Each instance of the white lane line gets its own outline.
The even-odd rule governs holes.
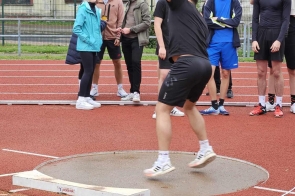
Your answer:
[[[0,76],[0,78],[77,78],[77,76]],[[114,78],[114,76],[100,76],[100,78]],[[147,78],[156,79],[159,77],[141,77],[143,78]],[[126,76],[124,77],[122,78],[129,78]],[[245,78],[238,78],[241,79],[247,79]],[[258,78],[254,79],[257,80],[257,79]]]
[[[0,177],[4,177],[11,176],[18,174],[19,174],[19,172],[17,173],[13,173],[5,174],[1,174]]]
[[[4,151],[17,153],[29,155],[37,156],[49,158],[53,158],[54,159],[59,158],[59,157],[47,155],[40,154],[28,152],[15,150],[7,149],[1,149]]]
[[[17,189],[11,190],[8,192],[12,193],[15,193],[23,191],[30,190],[30,188],[21,188],[23,189]]]
[[[253,187],[257,189],[269,191],[282,193],[287,194],[285,193],[290,194],[295,194],[295,192],[290,191],[292,192],[290,192],[282,190],[269,188],[263,187],[255,186]]]
[[[6,70],[2,69],[4,70],[0,70],[0,72],[76,72],[80,70],[74,69],[68,70],[64,69],[52,70],[54,69],[47,70],[37,69],[39,70],[33,69],[35,70],[23,69],[25,70],[16,69],[18,70],[4,69]],[[241,74],[257,74],[257,71],[250,72],[236,71],[232,71],[232,73]],[[111,72],[115,71],[112,69],[108,69],[110,70],[100,70],[100,72]],[[154,72],[158,71],[155,69],[151,69],[153,70],[142,70],[142,72],[146,72],[144,71],[150,72],[150,71]],[[124,69],[121,71],[126,71],[126,72],[128,71]],[[281,72],[287,74],[289,73],[287,72]]]
[[[291,191],[295,190],[295,187],[293,188],[289,191],[282,195],[282,196],[286,196],[288,194],[295,194],[295,192],[293,192]]]
[[[0,95],[73,95],[73,94],[77,95],[77,91],[76,93],[64,93],[60,92],[56,93],[32,93],[34,92],[30,93],[26,93],[10,92],[0,92]],[[158,93],[140,93],[143,95],[158,95]],[[114,95],[117,93],[98,93],[101,95]],[[237,96],[236,94],[235,96]],[[255,96],[257,96],[256,94]]]

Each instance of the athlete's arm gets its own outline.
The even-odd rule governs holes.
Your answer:
[[[207,24],[208,28],[215,29],[224,29],[225,27],[225,25],[220,24],[222,23],[217,22],[216,17],[214,17],[214,14],[212,8],[213,10],[212,6],[214,2],[214,0],[207,0],[204,6],[203,12],[203,16]]]
[[[154,17],[154,28],[157,40],[159,47],[159,54],[158,54],[161,59],[165,59],[166,57],[166,51],[164,42],[163,37],[161,26],[161,25],[163,21],[163,19],[159,17]]]
[[[281,42],[285,39],[285,36],[288,30],[290,20],[291,6],[291,0],[284,0],[283,3],[283,8],[282,19],[283,19],[281,28],[280,33],[277,39],[280,43]]]
[[[254,1],[253,7],[252,20],[252,41],[257,41],[257,34],[259,22],[260,8],[259,1]]]
[[[234,18],[228,18],[229,19],[222,18],[218,18],[217,21],[225,24],[228,25],[233,28],[237,28],[239,25],[241,20],[242,14],[242,8],[240,3],[239,0],[233,0],[234,17],[233,16],[229,16]]]

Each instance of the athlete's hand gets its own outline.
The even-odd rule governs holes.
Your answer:
[[[124,34],[129,34],[131,32],[130,29],[131,28],[124,28],[120,31]]]
[[[117,32],[117,36],[121,36],[121,34],[122,28],[120,27],[116,29],[115,32],[116,34]]]
[[[166,51],[165,47],[161,47],[159,48],[159,52],[158,56],[162,59],[164,60],[166,57]]]
[[[120,46],[120,40],[119,39],[115,39],[114,44],[116,46]]]
[[[271,48],[270,48],[272,53],[277,52],[280,50],[281,43],[277,40],[272,44]]]
[[[257,41],[253,41],[252,44],[252,50],[256,53],[258,53],[260,49],[259,45]]]

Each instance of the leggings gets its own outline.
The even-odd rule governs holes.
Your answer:
[[[90,92],[91,88],[92,80],[94,69],[96,64],[97,54],[96,52],[80,52],[80,54],[82,62],[81,64],[84,71],[81,77],[81,80],[80,87],[78,95],[82,97],[90,97]],[[82,69],[80,69],[79,76],[80,78],[80,71],[82,74]]]

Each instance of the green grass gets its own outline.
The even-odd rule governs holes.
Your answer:
[[[39,46],[33,45],[27,45],[23,44],[21,47],[21,56],[18,56],[18,46],[15,44],[5,44],[4,46],[0,45],[0,59],[3,60],[65,60],[66,54],[67,54],[68,46],[48,45],[43,45]],[[155,49],[153,48],[144,48],[142,59],[143,60],[156,60],[158,59],[156,55],[155,54]],[[239,59],[240,62],[254,62],[253,57],[253,53],[251,50],[250,57],[241,57],[242,56],[242,52],[240,49],[238,52],[240,57]],[[107,53],[104,57],[105,61],[110,59]]]

